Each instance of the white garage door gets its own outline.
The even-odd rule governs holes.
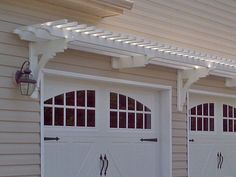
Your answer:
[[[81,81],[70,79],[53,78],[48,77],[45,81],[44,123],[45,127],[45,177],[98,177],[102,176],[117,177],[160,177],[160,149],[158,140],[159,136],[159,100],[159,94],[157,91],[141,89],[119,85],[106,84],[97,82]]]
[[[216,97],[204,95],[190,94],[189,124],[189,177],[236,177],[236,170],[235,166],[236,162],[236,100],[231,98]]]

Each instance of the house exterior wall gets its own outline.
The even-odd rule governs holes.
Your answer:
[[[15,72],[28,57],[28,44],[20,39],[12,33],[17,27],[66,18],[84,23],[94,24],[99,27],[110,29],[114,31],[134,34],[162,42],[209,52],[226,56],[235,56],[235,48],[231,47],[235,44],[231,36],[235,34],[232,21],[233,13],[226,17],[231,10],[230,5],[219,2],[214,3],[210,0],[206,2],[202,1],[198,4],[181,6],[183,1],[173,3],[168,1],[161,0],[149,1],[136,0],[133,11],[125,11],[124,15],[104,19],[100,20],[96,17],[76,11],[34,0],[2,0],[0,3],[0,145],[0,176],[24,176],[33,177],[40,176],[40,111],[39,100],[34,100],[21,96],[17,90],[12,78]],[[149,66],[145,68],[116,70],[112,69],[109,57],[69,50],[64,53],[59,55],[46,66],[49,68],[70,71],[109,77],[120,78],[138,81],[167,85],[173,87],[172,96],[172,118],[173,168],[172,172],[174,177],[187,177],[187,130],[186,111],[182,112],[177,112],[176,70],[154,66]],[[191,88],[232,93],[236,92],[232,89],[225,89],[223,78],[211,77],[201,80]],[[201,7],[205,4],[211,3],[210,7],[218,7],[227,10],[224,15],[224,10],[220,10],[220,15],[212,19],[211,15],[216,13],[212,8],[209,12]],[[182,8],[191,6],[187,11]],[[212,14],[206,18],[201,15],[207,16],[208,13]],[[214,38],[222,39],[218,41]],[[228,3],[234,3],[228,0]],[[180,10],[176,10],[177,6]],[[200,7],[201,11],[197,11]]]
[[[204,78],[203,78],[199,80],[199,81],[192,85],[191,89],[200,90],[208,92],[214,92],[216,93],[236,95],[236,91],[234,87],[225,87],[225,79],[220,77],[213,76],[209,76]]]
[[[235,45],[236,47],[236,39],[231,37],[236,35],[235,28],[235,20],[236,16],[235,13],[236,2],[232,0],[227,1],[219,0],[199,0],[195,1],[177,0],[134,0],[134,6],[132,11],[125,11],[123,15],[104,19],[100,22],[98,26],[128,33],[140,35],[153,40],[179,47],[196,50],[197,51],[214,54],[222,57],[235,58],[236,54]]]

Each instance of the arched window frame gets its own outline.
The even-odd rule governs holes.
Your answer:
[[[44,126],[63,127],[95,127],[96,119],[95,114],[96,116],[96,102],[95,91],[93,90],[79,90],[75,91],[72,91],[60,94],[48,99],[44,102]]]
[[[150,108],[149,108],[138,100],[136,100],[130,97],[123,94],[112,92],[110,92],[110,128],[115,129],[134,129],[138,130],[147,129],[152,129],[152,113]]]
[[[201,103],[203,104],[199,104],[189,109],[189,127],[190,131],[195,132],[211,132],[215,131],[215,104],[213,103]]]

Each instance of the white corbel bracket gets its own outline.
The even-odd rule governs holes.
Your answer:
[[[50,40],[46,41],[38,42],[30,42],[29,45],[29,55],[30,67],[33,73],[35,80],[36,78],[37,83],[36,87],[31,97],[35,99],[39,98],[39,90],[40,78],[41,70],[43,69],[50,59],[54,58],[58,52],[63,52],[66,48],[67,50],[67,43],[66,39],[61,38],[61,39]]]
[[[116,57],[112,57],[112,68],[117,69],[129,68],[140,67],[144,67],[148,64],[148,60],[147,56],[132,56],[130,57],[119,57],[121,58]]]
[[[225,80],[225,86],[228,87],[236,87],[236,78],[229,78]]]
[[[208,68],[200,68],[196,69],[193,69],[180,71],[180,70],[178,71],[177,82],[177,107],[178,111],[183,111],[184,104],[186,103],[187,93],[188,90],[194,82],[198,81],[201,78],[205,77],[210,74],[209,73],[210,69]]]

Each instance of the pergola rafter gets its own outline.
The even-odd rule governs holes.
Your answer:
[[[34,43],[30,49],[30,54],[34,54],[29,57],[36,66],[31,66],[36,69],[34,74],[38,77],[40,71],[45,65],[57,52],[61,52],[68,48],[106,55],[112,56],[112,67],[118,69],[136,67],[143,67],[148,64],[152,64],[166,66],[183,70],[191,70],[193,76],[195,71],[199,75],[200,70],[197,68],[210,68],[208,74],[218,75],[229,78],[236,78],[236,63],[233,59],[225,58],[197,51],[161,43],[157,41],[153,41],[137,36],[119,33],[103,29],[100,29],[94,26],[89,26],[86,24],[80,24],[77,22],[70,22],[66,19],[28,26],[21,27],[15,30],[14,32],[19,35],[21,39]],[[46,42],[46,43],[50,43],[49,47],[43,51],[39,52],[37,47],[34,47]],[[178,95],[179,101],[181,106],[184,104],[183,95]],[[59,45],[58,43],[52,41],[62,41],[63,45]],[[180,91],[181,94],[186,94],[186,91]],[[183,82],[183,79],[178,79],[178,82]],[[40,52],[41,60],[40,62],[39,54]],[[35,43],[40,44],[35,46]],[[179,87],[180,89],[185,87]]]

